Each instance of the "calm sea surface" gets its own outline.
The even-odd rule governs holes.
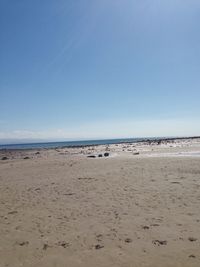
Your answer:
[[[57,142],[37,143],[16,144],[0,145],[0,149],[32,149],[49,148],[53,148],[70,147],[74,147],[92,145],[97,145],[114,144],[128,142],[136,142],[145,140],[150,139],[154,140],[157,138],[134,138],[132,139],[113,139],[101,140],[97,140],[77,141],[73,141]]]

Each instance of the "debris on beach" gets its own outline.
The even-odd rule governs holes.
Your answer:
[[[97,158],[95,157],[102,158],[104,155],[104,157],[108,157],[111,155],[107,152],[103,153],[105,154],[91,155],[86,156],[89,158]]]

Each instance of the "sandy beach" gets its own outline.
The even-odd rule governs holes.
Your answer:
[[[72,148],[64,148],[29,150],[0,150],[0,267],[17,267],[21,266],[30,267],[93,267],[145,267],[181,267],[200,266],[200,138],[162,141],[118,144]],[[110,154],[106,158],[105,153]]]

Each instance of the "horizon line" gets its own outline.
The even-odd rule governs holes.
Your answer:
[[[2,143],[3,139],[0,139],[0,146],[4,146],[21,145],[43,144],[60,143],[66,143],[75,142],[73,143],[80,142],[91,142],[102,141],[127,140],[131,140],[135,139],[142,140],[148,139],[152,140],[157,139],[185,139],[196,138],[200,138],[200,136],[198,135],[190,135],[182,136],[178,135],[180,136],[150,136],[134,137],[130,137],[112,138],[106,138],[98,139],[100,138],[92,139],[79,139],[73,140],[75,139],[61,140],[50,140],[36,139],[30,140],[29,138],[26,142],[24,138],[22,142],[22,139],[19,139],[19,144],[16,139],[14,142],[14,139],[10,139],[10,141],[13,140],[13,142],[9,142],[8,140],[4,143]]]

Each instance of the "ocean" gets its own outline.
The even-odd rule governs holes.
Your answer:
[[[53,142],[33,143],[13,144],[8,144],[0,145],[0,149],[38,149],[47,148],[45,149],[52,148],[71,147],[87,146],[92,145],[103,145],[110,144],[125,143],[129,142],[130,143],[134,143],[139,141],[150,140],[154,140],[158,138],[129,138],[127,139],[115,139],[97,140],[71,141],[57,142]]]

